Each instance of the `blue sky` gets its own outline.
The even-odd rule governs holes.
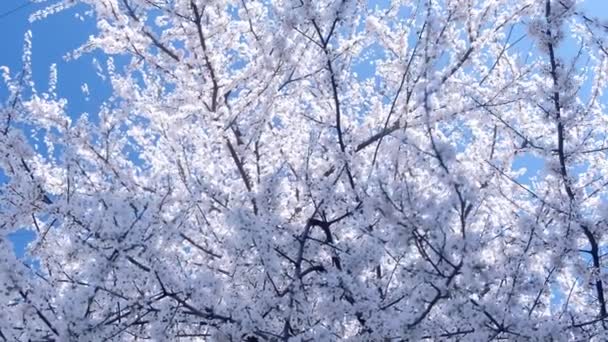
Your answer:
[[[33,3],[26,0],[0,0],[0,30],[3,34],[3,50],[0,56],[0,65],[6,65],[14,72],[18,72],[21,68],[21,57],[23,49],[23,38],[26,31],[31,30],[33,34],[33,76],[39,89],[45,89],[47,85],[50,65],[55,62],[58,67],[59,80],[57,92],[59,96],[69,99],[68,110],[72,116],[78,116],[83,112],[93,112],[108,94],[109,88],[96,75],[91,61],[95,56],[103,62],[102,56],[98,54],[86,55],[76,60],[65,61],[63,57],[86,41],[89,35],[95,34],[95,22],[88,16],[83,20],[76,16],[86,11],[86,6],[78,5],[70,9],[48,17],[46,19],[30,23],[28,19],[30,14],[58,1],[46,1],[46,3]],[[591,16],[597,16],[608,19],[608,0],[584,0],[583,6]],[[81,87],[86,82],[93,96],[87,101],[82,93]],[[6,96],[6,89],[0,86],[0,100]],[[387,2],[386,0],[370,0],[379,4]]]
[[[45,4],[30,4],[0,19],[0,29],[3,34],[3,52],[0,56],[0,65],[7,65],[13,73],[18,72],[21,68],[21,57],[23,49],[23,38],[26,31],[31,30],[33,35],[32,42],[33,49],[32,58],[33,76],[38,88],[42,90],[47,88],[50,64],[57,63],[59,79],[57,90],[59,97],[69,98],[68,109],[71,113],[79,113],[87,111],[94,111],[101,101],[100,97],[92,98],[87,102],[82,95],[81,86],[83,82],[87,82],[91,91],[98,93],[102,84],[96,76],[91,62],[93,57],[89,55],[77,60],[65,61],[63,57],[69,52],[80,46],[89,36],[95,32],[95,22],[89,18],[81,20],[76,17],[76,13],[82,13],[85,7],[81,5],[39,21],[30,23],[28,19],[29,15],[37,10],[44,8]],[[0,5],[0,13],[5,13],[28,2],[24,0],[1,0]],[[4,98],[7,89],[1,88],[0,93],[0,98]]]
[[[3,34],[3,47],[0,56],[0,65],[4,65],[9,67],[13,75],[22,69],[22,58],[24,35],[28,30],[32,30],[32,65],[33,77],[38,89],[44,92],[48,87],[49,72],[51,64],[57,64],[58,80],[57,91],[58,97],[68,98],[68,110],[71,116],[77,117],[84,112],[94,113],[109,93],[109,87],[96,76],[92,61],[94,57],[103,58],[99,54],[93,55],[87,55],[77,60],[66,61],[64,57],[66,53],[79,47],[89,36],[95,32],[95,23],[89,18],[82,20],[76,17],[76,13],[82,13],[85,7],[81,5],[31,24],[28,19],[32,13],[49,5],[29,3],[24,0],[0,0],[0,30]],[[11,235],[19,257],[24,255],[26,244],[34,238],[33,232],[25,230],[21,230]],[[80,87],[86,82],[94,95],[86,99]],[[4,85],[0,85],[0,102],[6,99],[7,91]]]
[[[79,5],[42,20],[31,23],[28,19],[30,14],[58,1],[48,1],[42,4],[29,2],[25,0],[0,0],[0,30],[3,34],[3,47],[0,56],[0,65],[8,66],[13,74],[19,72],[22,66],[23,38],[27,30],[32,30],[32,59],[33,77],[38,89],[44,91],[48,86],[50,64],[57,63],[58,75],[57,93],[59,97],[68,99],[68,111],[71,117],[77,117],[86,112],[93,114],[109,94],[109,86],[96,75],[92,58],[97,58],[103,66],[106,59],[99,53],[85,55],[76,60],[65,61],[64,57],[67,53],[77,48],[95,32],[95,21],[91,18],[78,16],[86,11],[85,5]],[[608,18],[608,0],[585,0],[582,4],[592,17]],[[526,167],[528,171],[521,180],[526,181],[542,168],[542,161],[531,157],[524,157],[516,161],[514,168]],[[17,253],[22,257],[27,243],[33,238],[33,233],[23,230],[14,234],[13,238]],[[85,82],[93,95],[87,98],[80,89]],[[7,92],[3,85],[0,85],[0,102],[6,98]],[[361,74],[370,74],[374,70],[361,70]],[[387,0],[369,0],[381,4]]]

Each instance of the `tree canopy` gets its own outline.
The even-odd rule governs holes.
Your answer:
[[[66,111],[67,100],[56,95],[57,73],[53,70],[49,90],[39,90],[31,79],[31,38],[27,35],[23,70],[0,69],[9,93],[0,110],[0,341],[351,341],[490,340],[547,341],[608,339],[607,284],[608,175],[607,138],[608,23],[584,11],[577,0],[75,0],[64,0],[32,15],[35,21],[79,3],[87,4],[87,20],[96,20],[98,32],[69,56],[103,52],[97,71],[111,86],[112,94],[96,113],[80,115]],[[25,227],[37,233],[27,252],[34,265],[16,257],[8,235]],[[541,163],[534,175],[516,166],[533,159]],[[29,138],[34,133],[43,137],[36,147]]]

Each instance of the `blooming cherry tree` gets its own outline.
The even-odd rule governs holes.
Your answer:
[[[606,89],[608,74],[608,24],[583,11],[579,0],[339,0],[63,0],[31,16],[35,21],[79,3],[88,4],[88,18],[97,22],[98,32],[69,56],[104,52],[97,71],[112,86],[112,96],[92,115],[66,112],[67,100],[56,96],[57,70],[51,69],[51,88],[43,92],[32,82],[28,34],[22,72],[1,69],[10,94],[0,109],[0,168],[6,180],[0,185],[0,341],[268,341],[573,340],[608,339],[606,246],[608,183]],[[27,248],[35,266],[15,257],[8,235],[24,226],[36,231],[36,238]],[[543,164],[534,176],[514,166],[531,158]],[[42,137],[34,147],[31,135]]]

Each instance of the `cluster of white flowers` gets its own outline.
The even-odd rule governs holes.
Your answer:
[[[82,2],[89,6],[83,20],[97,20],[98,33],[69,56],[99,49],[107,55],[107,66],[95,60],[91,72],[112,87],[112,95],[96,113],[71,121],[66,99],[57,99],[57,66],[51,67],[48,93],[38,93],[31,75],[32,33],[26,34],[22,74],[0,69],[8,94],[0,110],[0,341],[152,341],[449,340],[604,340],[607,336],[606,202],[608,198],[608,153],[605,91],[608,73],[601,22],[586,15],[575,0],[390,1],[371,5],[364,1],[296,0],[238,1],[65,0],[32,15],[33,21]],[[27,253],[37,266],[18,260],[8,247],[10,234],[27,226],[37,234]],[[575,57],[562,53],[570,36],[584,47]],[[525,169],[513,169],[527,159],[539,162],[531,180]],[[96,88],[82,82],[83,96],[94,97]],[[124,63],[114,62],[113,56],[132,57]]]

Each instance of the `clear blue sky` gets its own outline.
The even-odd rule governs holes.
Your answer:
[[[51,0],[41,4],[32,3],[26,0],[0,0],[0,32],[2,32],[2,53],[0,53],[0,65],[6,65],[14,72],[21,70],[21,58],[23,47],[23,36],[27,30],[31,30],[33,34],[33,75],[39,89],[45,89],[48,81],[49,68],[52,63],[57,63],[59,76],[58,95],[69,99],[68,108],[70,115],[77,116],[83,112],[94,112],[108,92],[108,88],[96,76],[91,62],[93,57],[103,60],[101,55],[86,55],[75,61],[64,61],[63,57],[66,53],[80,46],[89,36],[95,32],[95,22],[90,17],[86,17],[82,20],[76,17],[76,13],[83,13],[87,8],[83,5],[79,5],[43,20],[32,23],[28,21],[29,15],[34,12],[58,1]],[[608,0],[584,0],[584,6],[592,16],[608,18]],[[81,86],[85,82],[89,85],[90,91],[96,95],[87,102],[81,92]],[[0,86],[0,101],[6,97],[6,89]],[[383,3],[387,0],[371,0],[370,2]]]
[[[39,90],[47,89],[50,64],[57,63],[58,75],[58,83],[57,92],[59,97],[68,99],[68,111],[71,117],[79,117],[84,111],[93,114],[109,93],[109,87],[97,77],[92,62],[93,58],[98,58],[101,63],[105,65],[105,58],[99,53],[86,55],[77,60],[65,61],[64,57],[66,53],[75,49],[87,40],[88,36],[95,32],[95,21],[88,16],[82,20],[75,15],[86,10],[83,4],[31,24],[28,19],[31,13],[59,1],[48,1],[42,4],[31,3],[26,0],[0,0],[0,32],[2,32],[2,51],[0,55],[0,65],[8,66],[14,74],[21,70],[21,59],[23,48],[23,38],[26,31],[31,29],[33,36],[32,40],[33,46],[32,62],[33,66],[33,77]],[[608,19],[608,0],[584,0],[584,6],[590,15]],[[542,168],[542,163],[532,158],[522,158],[513,166],[517,168],[524,167],[528,168],[527,179]],[[33,233],[23,230],[13,235],[17,253],[22,257],[26,243],[33,238]],[[81,89],[82,83],[87,83],[92,96],[87,100]],[[3,85],[0,85],[0,102],[6,99],[7,92]],[[371,3],[383,3],[387,0],[370,0]]]
[[[24,36],[28,29],[32,31],[32,59],[33,77],[37,87],[41,91],[47,90],[49,74],[51,64],[56,63],[58,71],[57,95],[68,99],[68,111],[72,117],[77,117],[84,112],[95,113],[101,103],[109,93],[109,87],[96,76],[92,61],[95,56],[103,63],[104,59],[100,54],[86,55],[77,60],[65,61],[63,57],[66,53],[79,47],[89,36],[95,32],[95,22],[88,17],[83,21],[76,17],[76,13],[82,13],[85,7],[81,5],[31,24],[28,19],[31,13],[46,7],[50,2],[43,4],[36,4],[23,0],[0,0],[0,32],[2,32],[2,47],[0,55],[0,65],[8,66],[13,75],[19,72],[22,68],[22,57]],[[26,244],[34,238],[33,232],[22,230],[12,235],[18,256],[23,256]],[[81,87],[86,81],[91,93],[95,95],[86,100],[82,92]],[[0,85],[0,101],[5,102],[7,91],[4,85]]]
[[[95,23],[91,18],[87,18],[83,21],[75,17],[76,13],[82,13],[85,6],[81,5],[31,24],[28,19],[30,14],[56,1],[39,4],[29,3],[25,0],[0,0],[0,15],[15,9],[19,9],[0,18],[0,32],[2,32],[3,50],[0,56],[0,65],[6,65],[14,72],[21,71],[21,57],[23,49],[23,38],[26,31],[31,29],[33,36],[32,40],[33,50],[33,76],[38,88],[42,90],[47,88],[50,64],[57,63],[59,77],[58,90],[58,95],[69,99],[68,108],[71,114],[76,116],[80,113],[86,111],[93,112],[99,105],[102,99],[98,96],[87,101],[82,97],[81,86],[83,82],[87,82],[92,92],[98,93],[103,89],[105,94],[109,89],[103,87],[98,77],[96,77],[92,63],[93,56],[88,55],[74,61],[65,61],[63,58],[67,52],[74,50],[87,40],[88,36],[95,32]],[[7,91],[2,87],[0,91],[0,99],[4,99]]]

